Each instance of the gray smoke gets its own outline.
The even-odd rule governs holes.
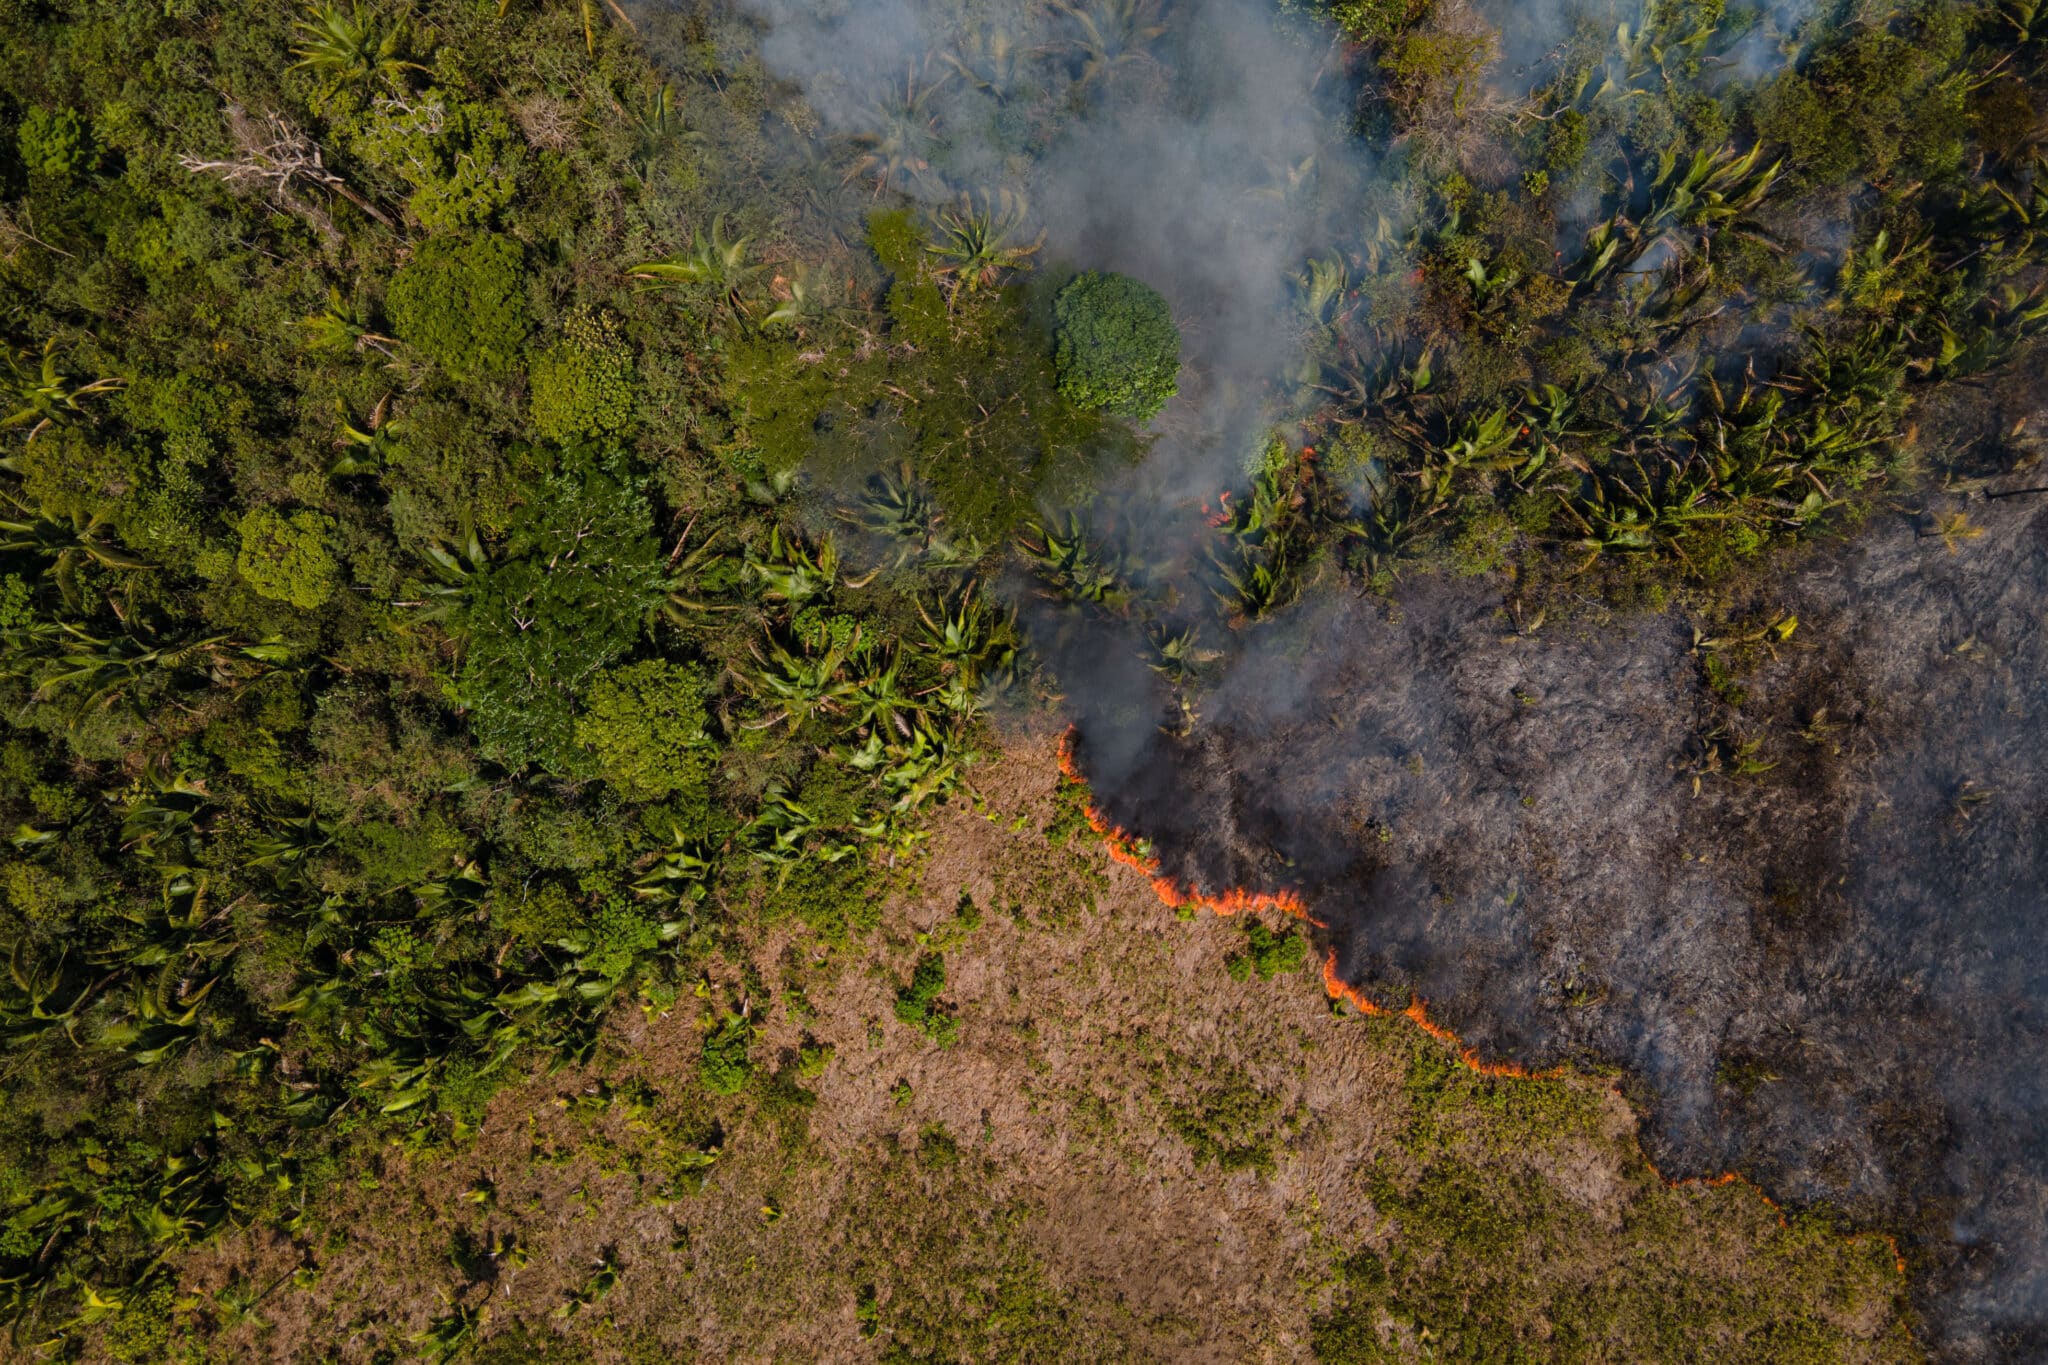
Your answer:
[[[1943,657],[1963,633],[1943,612],[2012,621],[2010,593],[2048,592],[2040,519],[2011,518],[1990,576],[1929,560],[1898,526],[1862,553],[1786,586],[1785,599],[1823,640],[1826,669],[1785,668],[1752,686],[1783,738],[1825,708],[1849,729],[1841,752],[1802,749],[1771,782],[1691,794],[1686,775],[1710,706],[1682,623],[1666,618],[1517,635],[1486,584],[1416,583],[1388,606],[1329,595],[1211,644],[1227,649],[1195,725],[1169,726],[1170,692],[1146,669],[1138,626],[1104,614],[1036,608],[1029,623],[1084,738],[1084,760],[1112,819],[1155,840],[1172,873],[1197,884],[1302,887],[1331,929],[1345,974],[1398,1003],[1412,989],[1486,1051],[1520,1060],[1621,1062],[1651,1106],[1654,1153],[1674,1176],[1740,1167],[1792,1200],[1826,1200],[1903,1230],[1937,1265],[1936,1334],[1958,1358],[2028,1358],[2048,1321],[2048,1152],[2042,1149],[2044,859],[2032,743],[2048,713],[2039,643],[2012,647],[2033,672],[1956,676]],[[1362,89],[1327,29],[1282,18],[1263,0],[1099,1],[1073,9],[897,0],[747,0],[769,28],[762,51],[772,73],[800,86],[825,138],[898,167],[892,186],[932,205],[965,190],[1019,190],[1048,234],[1043,261],[1134,274],[1167,296],[1185,334],[1187,369],[1144,463],[1097,499],[1097,516],[1184,604],[1201,602],[1191,528],[1292,405],[1303,335],[1292,277],[1311,255],[1358,250],[1383,212],[1399,217],[1400,163],[1427,146],[1366,146],[1356,135]],[[1497,45],[1471,116],[1527,93],[1566,49],[1606,52],[1641,9],[1620,0],[1473,5],[1449,0]],[[1754,83],[1795,58],[1813,15],[1805,0],[1748,7],[1746,36],[1714,59],[1713,80]],[[1956,806],[1965,779],[2002,792],[1988,807]],[[1899,649],[1858,649],[1858,636],[1898,628]],[[1566,215],[1580,231],[1607,211],[1592,199]]]
[[[1277,24],[1273,11],[1245,0],[1186,0],[1168,10],[1142,4],[1105,3],[1072,15],[1026,6],[967,19],[945,6],[884,0],[825,7],[769,0],[754,6],[772,25],[762,50],[772,72],[801,86],[828,133],[854,140],[912,134],[931,171],[900,183],[913,196],[937,201],[963,190],[1014,190],[1048,234],[1044,260],[1135,275],[1165,294],[1184,333],[1183,395],[1166,417],[1146,475],[1160,490],[1211,495],[1236,477],[1272,415],[1265,391],[1299,347],[1289,279],[1311,252],[1356,229],[1360,190],[1370,177],[1370,159],[1344,124],[1345,79],[1329,71],[1327,35]],[[901,111],[928,90],[909,119]],[[988,57],[999,43],[1008,63]]]

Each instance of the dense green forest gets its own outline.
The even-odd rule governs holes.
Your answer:
[[[1916,393],[1983,374],[2048,325],[2042,95],[2048,7],[2022,1],[1827,6],[1799,23],[1721,0],[1670,0],[1569,26],[1523,89],[1494,81],[1499,36],[1465,6],[1421,0],[1297,0],[1270,20],[1329,60],[1379,172],[1288,286],[1300,351],[1266,397],[1271,429],[1220,513],[1190,516],[1188,565],[1163,567],[1117,539],[1093,495],[1143,466],[1182,371],[1177,323],[1150,284],[1056,258],[1018,187],[969,179],[929,89],[983,102],[1004,151],[1028,160],[1060,127],[1157,89],[1174,8],[1151,0],[1022,7],[1003,26],[971,4],[936,7],[951,34],[861,134],[834,133],[761,60],[762,23],[740,5],[452,0],[283,7],[232,0],[6,0],[0,7],[0,337],[9,355],[0,480],[0,1032],[0,1307],[18,1350],[158,1352],[181,1256],[233,1229],[309,1227],[375,1149],[458,1149],[501,1087],[591,1060],[620,1011],[698,1017],[706,1096],[786,1095],[829,1063],[822,1044],[783,1064],[750,1043],[771,987],[737,966],[759,933],[794,922],[823,956],[857,951],[892,891],[915,882],[933,810],[982,802],[974,773],[1013,726],[1058,715],[1060,680],[1033,658],[1017,610],[1135,622],[1185,717],[1216,654],[1308,591],[1380,592],[1406,574],[1509,572],[1520,612],[1579,594],[1653,607],[1764,571],[1778,546],[1839,532],[1922,476],[1910,435]],[[937,955],[905,986],[899,1018],[948,1044]],[[461,1309],[419,1351],[463,1350],[482,1320]]]

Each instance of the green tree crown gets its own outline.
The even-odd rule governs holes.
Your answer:
[[[394,276],[388,296],[388,307],[398,335],[460,379],[513,370],[530,329],[523,277],[523,253],[517,241],[498,235],[429,238]]]
[[[599,773],[625,794],[638,799],[656,799],[703,782],[705,765],[705,681],[702,670],[657,659],[607,670],[589,687],[585,712],[574,724],[577,742],[594,753]]]
[[[328,600],[336,587],[337,565],[325,542],[333,519],[307,509],[284,513],[268,507],[257,507],[246,512],[237,526],[240,544],[235,561],[236,570],[258,595],[305,609],[317,608]]]
[[[622,435],[631,426],[634,413],[634,369],[632,351],[621,338],[615,319],[580,308],[566,320],[563,337],[542,354],[532,366],[530,418],[535,432],[547,440],[568,442],[586,438]]]
[[[649,506],[636,480],[583,452],[573,452],[535,490],[535,496],[516,511],[505,557],[481,575],[462,623],[468,644],[457,691],[488,758],[512,768],[534,763],[559,776],[584,777],[593,765],[575,734],[575,702],[601,671],[630,650],[639,638],[643,620],[662,596],[664,579]]]
[[[367,131],[356,139],[356,148],[369,162],[398,175],[414,188],[406,205],[412,216],[431,232],[447,232],[484,226],[513,198],[517,144],[506,118],[489,107],[430,90],[409,101],[381,101]]]
[[[1067,284],[1055,299],[1056,353],[1059,392],[1078,406],[1103,410],[1141,422],[1155,417],[1177,390],[1181,340],[1165,298],[1139,280],[1117,273],[1087,272]]]
[[[24,116],[17,131],[17,148],[23,164],[30,173],[45,175],[55,179],[66,179],[88,168],[93,158],[92,138],[84,122],[74,109],[52,110],[32,107]]]

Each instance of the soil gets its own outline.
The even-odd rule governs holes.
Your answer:
[[[671,1010],[620,1010],[594,1061],[500,1092],[473,1137],[431,1143],[365,1127],[366,1177],[321,1189],[300,1228],[224,1237],[180,1266],[179,1291],[214,1316],[222,1359],[409,1359],[470,1313],[482,1361],[1309,1360],[1312,1321],[1338,1300],[1346,1257],[1403,1239],[1369,1193],[1384,1162],[1425,1162],[1410,1124],[1416,1058],[1449,1051],[1403,1019],[1367,1019],[1326,999],[1311,957],[1267,980],[1225,968],[1247,941],[1243,920],[1179,916],[1074,822],[1053,736],[1023,736],[975,771],[976,799],[952,804],[871,934],[836,949],[772,920]],[[1648,1251],[1784,1298],[1776,1266],[1797,1265],[1829,1288],[1800,1312],[1852,1334],[1850,1360],[1900,1360],[1900,1285],[1886,1249],[1789,1228],[1752,1190],[1665,1186],[1644,1163],[1631,1109],[1605,1078],[1573,1074],[1556,1080],[1469,1080],[1472,1121],[1454,1120],[1453,1148],[1514,1190],[1551,1189],[1604,1235],[1527,1253],[1523,1283],[1598,1272]],[[754,1084],[731,1099],[709,1095],[696,1073],[711,1004],[742,998],[757,1023]],[[959,1022],[950,1046],[896,1016],[895,1003],[919,956],[936,950],[947,964],[940,1008]],[[261,1292],[249,1321],[222,1328],[215,1305],[236,1288]],[[822,1072],[787,1083],[806,1042],[834,1048]],[[1405,1360],[1429,1349],[1390,1326]]]

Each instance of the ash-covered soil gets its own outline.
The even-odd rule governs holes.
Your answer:
[[[1322,599],[1258,630],[1185,739],[1116,737],[1082,752],[1109,815],[1156,843],[1167,870],[1199,882],[1301,887],[1334,941],[1345,976],[1393,1004],[1415,993],[1485,1054],[1540,1065],[1567,1058],[1619,1064],[1650,1114],[1650,1150],[1671,1176],[1739,1168],[1791,1203],[1826,1202],[1902,1233],[1913,1256],[1928,1344],[1954,1360],[2048,1359],[2048,879],[2041,742],[2048,716],[2048,495],[1981,496],[2048,481],[2024,469],[1878,516],[1847,542],[1808,551],[1702,646],[1687,613],[1616,617],[1587,602],[1528,632],[1496,581],[1415,579],[1386,601]],[[2023,399],[1992,394],[1929,419],[1952,452],[2000,447],[2031,412]],[[1118,746],[1142,750],[1126,767],[1103,759]],[[1790,614],[1798,623],[1782,641],[1766,627]]]

